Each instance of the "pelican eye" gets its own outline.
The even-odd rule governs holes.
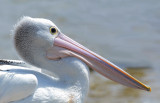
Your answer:
[[[50,27],[50,33],[54,35],[57,34],[58,30],[54,27]]]

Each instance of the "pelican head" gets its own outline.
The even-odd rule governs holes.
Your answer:
[[[43,59],[46,55],[46,51],[51,47],[53,47],[53,45],[55,38],[58,34],[58,30],[60,33],[60,31],[56,26],[56,25],[49,20],[43,19],[38,18],[34,19],[30,17],[24,17],[17,23],[19,24],[15,25],[14,34],[14,41],[15,47],[19,54],[21,58],[30,63],[34,65],[38,65],[37,61],[41,56]],[[53,31],[53,29],[55,30],[57,31]],[[44,57],[42,57],[43,55]]]
[[[62,33],[54,23],[49,20],[39,18],[23,17],[18,23],[15,27],[14,32],[14,41],[16,49],[21,57],[26,61],[36,66],[45,68],[47,69],[42,62],[49,62],[56,65],[61,65],[61,63],[57,64],[57,61],[61,61],[65,58],[72,57],[77,58],[85,63],[85,64],[93,69],[102,75],[112,80],[129,87],[145,90],[150,91],[151,89],[133,77],[123,70],[107,60],[99,55],[90,50],[73,40]],[[49,69],[53,69],[55,68],[51,68]]]

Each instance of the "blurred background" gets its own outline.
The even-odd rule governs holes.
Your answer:
[[[14,24],[23,16],[27,16],[50,19],[60,28],[62,32],[77,41],[116,64],[146,84],[152,86],[152,92],[148,92],[129,88],[116,83],[101,76],[94,72],[91,73],[90,78],[90,91],[86,103],[160,103],[160,1],[158,0],[78,0],[13,0],[1,0],[0,3],[0,59],[19,59],[14,48],[11,33]]]

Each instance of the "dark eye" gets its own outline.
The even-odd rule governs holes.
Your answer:
[[[58,31],[57,30],[55,27],[50,27],[50,33],[54,35],[57,34]]]

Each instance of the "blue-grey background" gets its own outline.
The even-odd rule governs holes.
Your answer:
[[[123,68],[125,67],[128,68],[127,71],[145,83],[152,87],[152,92],[147,92],[139,90],[131,89],[120,85],[111,81],[100,76],[95,73],[91,73],[91,88],[88,99],[87,98],[86,103],[152,103],[160,103],[160,37],[160,0],[78,0],[13,0],[1,0],[0,3],[0,59],[19,59],[13,46],[12,36],[10,35],[14,25],[18,20],[21,16],[27,16],[45,18],[52,20],[61,30],[65,34],[106,58],[115,63]]]

